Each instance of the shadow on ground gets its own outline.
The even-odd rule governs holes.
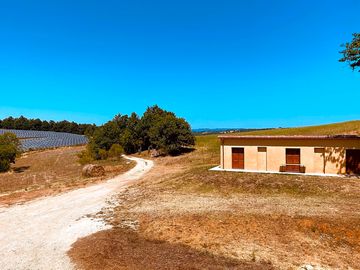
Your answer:
[[[210,253],[200,251],[182,244],[174,244],[164,241],[145,239],[135,232],[123,229],[117,228],[105,231],[102,231],[81,239],[77,241],[69,252],[69,255],[79,268],[84,269],[187,269],[252,269],[275,269],[272,265],[266,262],[248,261],[243,261],[214,255]]]
[[[12,170],[16,173],[22,173],[29,169],[31,167],[29,166],[21,166],[17,167],[14,167]]]

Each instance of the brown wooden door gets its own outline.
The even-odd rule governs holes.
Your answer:
[[[244,148],[232,148],[232,168],[235,169],[244,169]]]
[[[286,149],[286,171],[289,172],[300,172],[300,149]]]
[[[360,150],[356,149],[351,150],[349,149],[347,150],[346,151],[346,173],[349,174],[360,174]]]

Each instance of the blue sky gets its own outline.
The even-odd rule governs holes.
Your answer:
[[[285,1],[249,0],[225,1],[199,0],[147,1],[143,0],[115,1],[94,0],[80,1],[36,1],[0,0],[0,117],[24,115],[28,117],[59,120],[63,119],[100,124],[110,119],[117,113],[128,114],[134,111],[141,115],[146,107],[155,104],[186,118],[194,128],[205,127],[270,127],[308,125],[356,119],[360,119],[360,73],[352,72],[344,63],[338,63],[340,44],[350,40],[352,32],[360,32],[359,10],[360,2],[356,0],[326,1],[289,0]]]

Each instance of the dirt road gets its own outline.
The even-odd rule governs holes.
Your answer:
[[[17,205],[7,208],[0,208],[0,269],[40,269],[72,269],[73,266],[66,254],[70,247],[79,237],[83,237],[98,231],[109,228],[101,220],[90,217],[93,214],[97,213],[111,201],[111,195],[116,191],[120,191],[124,188],[131,182],[140,178],[148,171],[152,168],[154,162],[137,158],[128,158],[137,162],[137,165],[132,169],[124,174],[100,184],[72,191],[56,196],[44,198],[21,205]]]

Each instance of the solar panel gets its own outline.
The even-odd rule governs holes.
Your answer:
[[[88,143],[88,139],[84,135],[80,135],[62,132],[43,131],[25,130],[14,130],[0,129],[0,136],[6,132],[10,132],[16,135],[20,140],[22,148],[25,151],[32,149],[36,150],[37,149],[55,148],[60,147],[66,146],[83,145]]]

